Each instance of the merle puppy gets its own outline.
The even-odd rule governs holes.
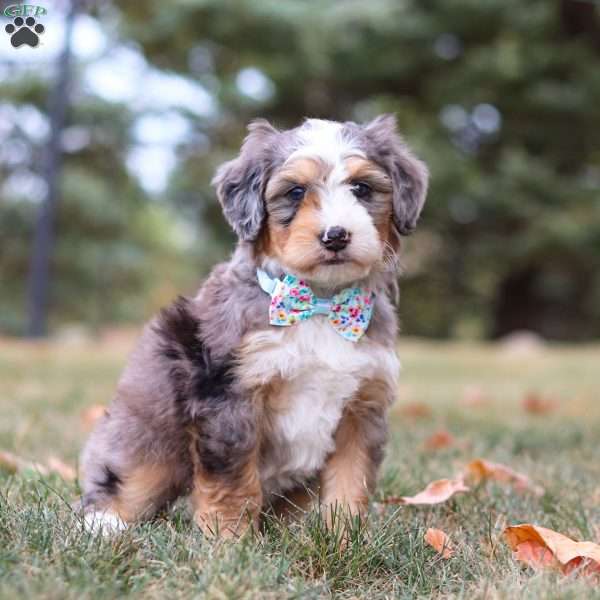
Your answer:
[[[88,524],[117,529],[147,517],[182,494],[190,495],[195,520],[205,532],[237,536],[257,518],[262,508],[281,497],[299,505],[312,489],[326,512],[336,505],[351,515],[362,513],[374,485],[386,442],[387,412],[396,394],[399,365],[395,351],[397,328],[395,299],[399,237],[413,232],[426,197],[428,174],[425,165],[415,157],[399,137],[393,116],[384,115],[365,125],[309,119],[293,130],[279,131],[262,119],[251,123],[239,157],[220,166],[213,181],[226,218],[240,239],[231,261],[216,266],[195,297],[179,299],[148,324],[120,380],[114,401],[92,434],[82,454],[83,490],[82,505]]]

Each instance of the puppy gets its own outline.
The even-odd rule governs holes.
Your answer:
[[[120,380],[113,403],[92,434],[82,454],[82,506],[88,524],[119,528],[148,517],[180,495],[190,495],[196,523],[206,532],[237,536],[257,519],[261,510],[283,496],[299,506],[314,489],[326,515],[336,506],[351,515],[363,513],[373,489],[386,442],[388,409],[395,397],[399,365],[396,355],[396,269],[400,238],[414,230],[426,196],[428,174],[425,165],[413,155],[397,134],[394,117],[384,115],[365,125],[309,119],[295,129],[280,132],[263,119],[251,123],[239,157],[220,166],[213,181],[226,218],[240,239],[231,261],[216,266],[194,298],[181,298],[148,324]]]

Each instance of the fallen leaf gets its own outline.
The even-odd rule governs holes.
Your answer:
[[[432,482],[421,492],[414,496],[392,497],[385,498],[382,502],[387,504],[433,505],[444,502],[457,493],[469,491],[469,488],[465,486],[462,479],[440,479]]]
[[[517,545],[516,549],[514,551],[514,558],[535,568],[557,567],[558,564],[552,552],[545,546],[537,542],[530,541],[526,541]]]
[[[424,442],[424,448],[430,451],[442,449],[454,446],[456,445],[456,440],[452,434],[446,430],[438,430],[428,437]]]
[[[69,465],[57,457],[51,456],[47,459],[46,463],[50,471],[56,473],[63,479],[66,481],[75,481],[77,474],[75,468]]]
[[[505,465],[481,459],[475,459],[466,466],[463,473],[463,477],[476,483],[486,480],[493,480],[511,485],[520,492],[530,491],[537,495],[543,495],[544,491],[542,487],[535,485],[530,478],[516,471]]]
[[[76,473],[75,469],[58,458],[53,456],[49,457],[45,464],[28,460],[6,451],[0,451],[0,468],[13,473],[20,473],[28,471],[32,471],[42,476],[47,476],[54,472],[67,481],[73,481],[76,477]]]
[[[432,412],[430,407],[424,403],[418,402],[413,402],[401,406],[400,411],[402,415],[413,418],[427,418],[431,417]]]
[[[1,468],[11,473],[16,473],[30,470],[38,472],[44,476],[48,474],[48,470],[44,465],[24,459],[8,451],[0,451],[0,468]]]
[[[106,406],[99,404],[95,404],[88,407],[82,411],[80,417],[82,428],[86,431],[91,431],[94,427],[98,420],[103,417],[106,413]]]
[[[555,410],[557,406],[555,401],[551,399],[530,391],[522,400],[521,404],[523,409],[527,412],[531,414],[541,415],[546,414]]]
[[[515,559],[521,561],[534,568],[550,567],[559,570],[565,574],[569,574],[576,570],[587,575],[600,576],[600,545],[590,542],[577,542],[561,534],[546,528],[529,524],[517,525],[504,529],[504,536],[508,544],[513,551]]]
[[[439,553],[443,558],[448,559],[455,553],[450,543],[449,537],[446,533],[439,529],[429,528],[424,537],[425,541]]]
[[[391,505],[404,504],[404,502],[403,497],[397,496],[388,496],[384,498],[383,498],[379,504],[379,510],[383,512],[383,507],[386,505]]]

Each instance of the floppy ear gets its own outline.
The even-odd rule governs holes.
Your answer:
[[[376,160],[387,170],[392,180],[393,188],[393,222],[398,232],[402,235],[408,235],[413,232],[424,204],[427,192],[429,175],[426,165],[411,152],[397,132],[395,117],[389,113],[376,118],[365,126],[365,130],[370,140]]]
[[[256,119],[248,125],[248,134],[244,140],[239,157],[226,163],[219,167],[211,183],[215,187],[226,219],[241,240],[252,241],[257,239],[266,215],[264,200],[264,192],[271,168],[269,150],[278,131],[263,119]]]

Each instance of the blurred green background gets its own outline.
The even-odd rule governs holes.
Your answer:
[[[549,339],[578,341],[600,337],[600,2],[577,0],[361,0],[204,0],[68,2],[39,2],[48,12],[38,20],[46,26],[39,48],[12,47],[3,27],[11,20],[2,15],[0,47],[0,334],[31,333],[32,278],[30,274],[33,242],[39,211],[48,206],[49,177],[56,176],[54,244],[48,245],[49,288],[47,329],[51,334],[78,323],[92,332],[113,324],[139,323],[180,292],[191,292],[212,265],[229,254],[235,241],[224,222],[209,182],[216,166],[237,152],[247,121],[261,115],[280,127],[295,126],[304,116],[364,121],[384,112],[395,112],[403,135],[432,169],[431,192],[417,232],[404,245],[400,311],[405,334],[485,340],[527,328]],[[62,102],[67,109],[64,124],[55,118]],[[68,58],[70,82],[59,83]],[[71,34],[65,24],[74,9]],[[3,9],[15,2],[0,2]]]

